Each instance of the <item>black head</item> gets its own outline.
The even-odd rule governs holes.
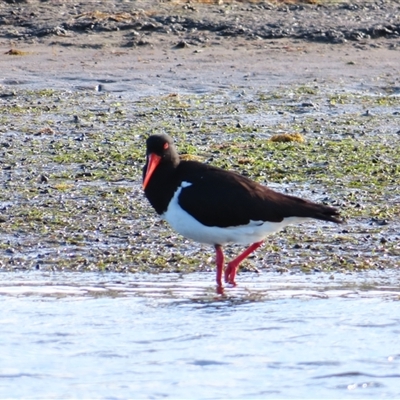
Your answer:
[[[147,149],[146,152],[147,156],[154,154],[160,157],[165,160],[172,159],[178,157],[173,141],[171,137],[165,134],[156,134],[149,137],[146,142]]]
[[[146,152],[147,160],[143,172],[143,187],[145,190],[155,170],[159,171],[158,176],[161,172],[164,174],[177,167],[180,161],[179,156],[174,146],[172,138],[164,134],[157,134],[149,137],[146,142],[147,149]]]

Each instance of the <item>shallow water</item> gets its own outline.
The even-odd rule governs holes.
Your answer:
[[[371,272],[331,277],[325,274],[310,275],[270,274],[240,274],[238,288],[228,288],[223,296],[216,296],[212,273],[182,275],[164,274],[154,275],[87,274],[26,272],[0,275],[1,329],[0,398],[220,398],[400,398],[400,319],[398,308],[400,293],[398,279],[393,272]]]

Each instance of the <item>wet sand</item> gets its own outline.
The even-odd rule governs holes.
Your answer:
[[[2,73],[0,84],[26,80],[34,84],[68,85],[62,82],[67,78],[94,81],[122,81],[137,80],[137,91],[148,90],[155,93],[178,90],[197,92],[216,88],[220,85],[240,85],[244,80],[249,84],[271,87],[295,81],[322,80],[345,82],[349,84],[376,79],[383,75],[392,74],[396,79],[398,70],[400,25],[398,19],[399,5],[395,2],[380,3],[358,2],[329,4],[235,3],[210,4],[174,2],[161,3],[153,1],[125,2],[78,3],[72,6],[67,1],[41,2],[32,0],[0,5],[0,19],[3,23],[0,33],[0,66]],[[22,56],[5,55],[11,48],[25,52]]]
[[[1,78],[0,83],[4,90],[26,84],[35,88],[72,88],[87,83],[88,86],[101,84],[105,90],[131,90],[140,96],[171,93],[177,91],[184,93],[201,93],[237,85],[258,86],[265,89],[296,82],[301,83],[316,81],[330,83],[338,82],[342,86],[351,88],[361,83],[371,84],[375,83],[379,85],[379,79],[392,76],[394,83],[398,81],[398,51],[385,48],[358,49],[349,44],[339,45],[307,43],[282,39],[266,43],[263,49],[251,47],[208,47],[196,50],[191,48],[179,49],[142,48],[138,49],[104,49],[98,50],[42,45],[26,46],[20,44],[19,49],[27,53],[22,56],[4,56],[0,58]],[[0,52],[4,54],[11,48],[3,44],[0,48]]]

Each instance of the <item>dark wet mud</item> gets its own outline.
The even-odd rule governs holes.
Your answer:
[[[216,4],[204,4],[196,2],[162,2],[154,1],[114,2],[108,1],[71,3],[67,1],[48,2],[32,1],[11,1],[0,4],[0,36],[10,40],[57,45],[99,48],[106,46],[128,47],[137,46],[169,46],[174,45],[178,47],[214,45],[233,41],[238,43],[242,41],[262,45],[264,39],[296,39],[326,43],[362,42],[366,40],[389,39],[385,45],[395,49],[399,44],[395,42],[400,36],[399,4],[395,1],[316,2],[312,5],[305,2],[231,2]]]

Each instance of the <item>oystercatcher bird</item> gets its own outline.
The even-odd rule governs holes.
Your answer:
[[[157,213],[170,224],[173,229],[182,235],[195,241],[215,246],[217,272],[216,277],[217,285],[222,288],[222,273],[226,282],[236,286],[235,277],[240,263],[262,244],[266,236],[281,229],[290,224],[312,219],[341,223],[338,210],[334,208],[276,192],[237,173],[195,161],[181,161],[171,138],[164,134],[155,134],[147,139],[146,163],[143,170],[143,186],[145,195]],[[250,245],[246,250],[227,264],[224,272],[224,256],[222,246],[233,243]]]

